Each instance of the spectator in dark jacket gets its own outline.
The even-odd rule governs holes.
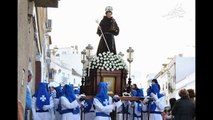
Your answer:
[[[195,104],[195,99],[196,95],[194,89],[187,89],[187,92],[188,90],[190,100]]]
[[[188,91],[185,89],[183,89],[179,91],[179,93],[180,99],[177,100],[172,110],[172,115],[174,116],[174,120],[194,120],[195,116],[195,106],[193,102],[192,104],[192,100],[191,102],[188,96]]]

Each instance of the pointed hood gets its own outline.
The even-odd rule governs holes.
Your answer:
[[[72,84],[67,85],[69,84],[67,84],[65,85],[64,86],[62,91],[63,95],[64,96],[68,99],[70,103],[74,101],[76,98],[76,97],[74,93],[74,88]]]
[[[41,82],[40,84],[39,82],[39,86],[36,92],[33,96],[37,98],[36,101],[36,105],[38,109],[43,109],[41,108],[45,105],[49,105],[50,104],[50,100],[49,100],[51,95],[49,94],[48,89],[48,84],[46,83]]]
[[[62,95],[62,91],[61,86],[57,86],[56,88],[55,86],[56,94],[56,98],[60,98]]]
[[[107,83],[103,82],[99,82],[98,86],[99,88],[99,93],[94,97],[97,98],[105,107],[106,105],[107,104],[103,101],[107,101],[105,100],[109,101],[109,97],[107,93],[108,92]]]

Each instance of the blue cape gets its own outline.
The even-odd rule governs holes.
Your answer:
[[[55,87],[56,93],[56,98],[60,98],[62,95],[62,91],[61,86],[57,86],[59,87]]]
[[[80,94],[80,88],[74,90],[74,94]]]
[[[136,89],[138,90],[133,90],[131,94],[133,95],[131,96],[144,97],[143,94],[142,89]],[[137,104],[137,111],[140,112],[141,112],[142,108],[141,103],[140,102],[136,102]]]
[[[137,91],[136,90],[132,90],[131,95],[133,96],[137,96]]]
[[[103,106],[107,106],[106,105],[104,101],[106,100],[109,101],[109,97],[107,93],[108,92],[107,83],[103,82],[99,82],[98,87],[99,85],[99,93],[94,97],[97,99],[101,102]]]
[[[93,98],[89,99],[86,99],[84,105],[84,111],[85,113],[90,112],[91,107],[92,109],[93,103]]]
[[[51,96],[48,91],[48,84],[46,83],[41,82],[40,84],[39,82],[39,86],[36,92],[33,96],[37,98],[36,100],[36,104],[37,108],[41,110],[44,105],[49,105],[50,103],[50,96]]]
[[[153,84],[152,83],[150,92],[156,94],[157,94],[158,98],[162,97],[164,95],[160,94],[160,90],[158,86],[158,84]]]
[[[74,101],[76,98],[75,94],[74,93],[74,88],[72,84],[68,84],[70,85],[67,84],[65,85],[64,86],[62,92],[63,96],[64,96],[68,99],[70,103]]]
[[[159,90],[158,84],[152,84],[149,89],[148,92],[149,90],[149,96],[151,97],[150,93],[151,94],[152,93],[157,94],[158,98],[160,98],[164,95],[160,94],[160,88]],[[152,104],[151,102],[149,107],[150,111],[155,111],[156,107],[156,105],[153,101]]]

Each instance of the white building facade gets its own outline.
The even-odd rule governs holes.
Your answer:
[[[57,84],[62,84],[62,86],[67,83],[72,84],[76,87],[80,86],[81,84],[81,75],[82,71],[81,57],[81,53],[78,52],[78,47],[76,46],[70,46],[72,47],[60,48],[59,48],[53,52],[51,59],[51,68],[53,68],[52,78],[54,82],[59,83]]]
[[[189,89],[194,89],[195,91],[195,57],[183,57],[182,55],[178,55],[174,57],[173,57],[169,63],[167,64],[163,64],[163,68],[161,70],[155,77],[158,81],[161,87],[161,92],[164,92],[166,95],[167,100],[166,102],[168,106],[169,104],[169,100],[170,98],[174,98],[178,99],[179,97],[178,93],[180,89],[184,89],[182,88]]]

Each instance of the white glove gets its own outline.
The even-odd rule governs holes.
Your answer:
[[[147,95],[143,101],[144,105],[145,104],[148,102],[150,97],[148,96]]]
[[[86,95],[85,94],[81,94],[80,93],[79,98],[82,97],[86,97]]]
[[[113,103],[115,107],[119,108],[122,104],[122,102],[120,101],[116,102]]]
[[[113,98],[114,101],[116,102],[120,101],[120,97],[118,95],[114,95]]]
[[[120,97],[118,95],[114,95],[113,98],[116,97]]]
[[[86,95],[82,94],[80,94],[78,98],[79,101],[81,102],[85,100],[86,99]]]
[[[151,93],[151,97],[154,98],[155,102],[156,100],[157,102],[158,98],[157,94]]]
[[[123,95],[125,97],[131,97],[130,93],[124,92]]]

